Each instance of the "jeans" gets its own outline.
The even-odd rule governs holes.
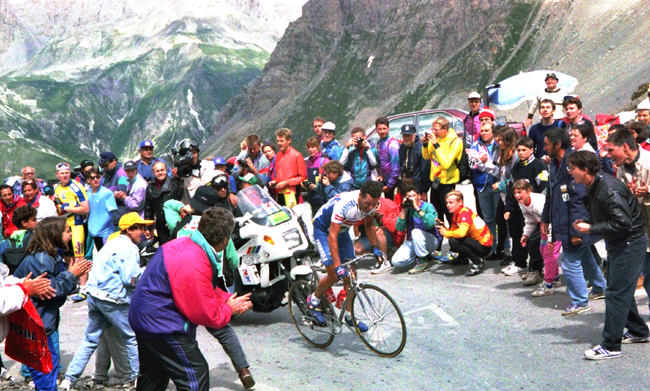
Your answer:
[[[53,370],[48,375],[29,367],[29,371],[37,391],[57,391],[57,379],[59,371],[60,359],[58,349],[55,349],[55,345],[51,335],[47,337],[48,343],[48,347],[52,357]]]
[[[567,286],[567,291],[572,299],[572,303],[581,306],[587,306],[589,302],[588,299],[588,292],[585,277],[592,282],[592,292],[596,293],[604,291],[607,284],[594,258],[589,246],[576,247],[570,246],[563,246],[563,254],[561,262]]]
[[[497,209],[500,197],[500,193],[493,190],[491,185],[487,185],[483,191],[479,192],[477,200],[482,212],[482,217],[488,227],[493,239],[493,243],[491,249],[492,252],[496,253],[498,244],[497,235],[497,227],[496,223]]]
[[[59,357],[60,355],[59,338],[59,334],[58,330],[48,336],[53,341],[51,345],[48,341],[48,346],[52,346],[51,350],[55,352]],[[25,378],[31,376],[30,369],[26,364],[22,364],[21,369],[21,375]],[[57,370],[61,373],[63,369],[59,359],[59,362]]]
[[[116,379],[121,383],[126,383],[132,380],[133,376],[125,344],[116,328],[110,325],[106,327],[97,347],[96,354],[95,371],[93,375],[93,380],[106,383],[109,379],[108,373],[111,366],[111,360],[114,367]]]
[[[650,252],[646,252],[645,257],[642,268],[644,279],[643,285],[647,295],[650,299]],[[649,302],[649,306],[650,308],[650,304]]]
[[[443,215],[447,219],[448,225],[450,227],[453,215],[447,208],[446,205],[446,200],[445,198],[447,194],[455,189],[455,184],[439,184],[437,188],[432,187],[431,192],[431,203],[434,207],[438,215],[440,220],[444,221]],[[440,251],[442,245],[442,241],[440,241],[436,250]]]
[[[207,331],[215,337],[219,342],[228,356],[229,356],[236,371],[249,367],[247,360],[240,342],[233,327],[228,323],[226,326],[220,329],[208,328],[206,326]]]
[[[137,377],[139,369],[138,353],[135,335],[128,322],[128,318],[129,304],[118,304],[98,299],[88,294],[88,321],[85,336],[77,350],[66,372],[66,378],[75,383],[81,375],[90,358],[96,349],[104,330],[109,324],[113,326],[124,341],[126,346],[126,351],[130,361],[132,376],[133,379]]]
[[[438,240],[433,234],[417,229],[412,229],[411,234],[412,240],[406,240],[395,253],[392,259],[392,263],[394,267],[406,267],[414,263],[417,257],[420,258],[425,258],[438,247]]]
[[[625,326],[632,335],[639,337],[645,337],[650,335],[650,331],[638,312],[636,301],[634,296],[639,276],[640,269],[645,259],[648,240],[645,234],[640,238],[634,239],[627,242],[613,244],[607,242],[608,266],[607,278],[605,321],[603,332],[603,340],[600,345],[604,348],[613,351],[621,351],[621,342]]]

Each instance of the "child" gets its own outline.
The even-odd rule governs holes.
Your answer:
[[[509,231],[513,241],[513,264],[502,270],[503,273],[510,276],[524,273],[524,286],[539,284],[543,265],[543,259],[536,242],[534,246],[523,247],[521,241],[524,229],[524,220],[521,210],[518,206],[510,188],[507,196],[504,217],[508,221]],[[517,141],[517,153],[519,160],[511,169],[512,182],[523,179],[529,182],[533,188],[532,193],[543,194],[548,186],[548,169],[541,161],[534,156],[534,142],[529,137],[523,137]],[[538,240],[539,236],[539,228],[530,233]],[[530,263],[527,268],[527,259],[530,252]]]
[[[514,183],[513,188],[513,194],[518,203],[523,215],[525,219],[525,227],[520,242],[523,247],[527,247],[529,241],[531,247],[536,246],[538,240],[535,234],[539,231],[539,225],[546,198],[543,194],[532,193],[533,189],[532,184],[522,178]],[[557,262],[561,246],[557,243],[548,243],[548,235],[542,235],[539,245],[544,262],[544,284],[537,290],[532,293],[534,297],[546,296],[554,293],[554,284],[558,277],[559,272]],[[531,236],[535,236],[535,240],[528,240]]]

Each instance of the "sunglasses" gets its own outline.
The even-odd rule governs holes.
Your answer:
[[[93,175],[92,175],[88,178],[91,180],[101,179],[101,176]]]

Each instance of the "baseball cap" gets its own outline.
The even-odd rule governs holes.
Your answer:
[[[81,161],[80,166],[82,170],[86,168],[87,167],[94,167],[94,163],[90,160],[86,159]]]
[[[142,141],[139,145],[139,149],[142,149],[144,147],[149,147],[153,148],[154,146],[152,142],[148,140],[144,140],[146,141]]]
[[[636,109],[637,113],[640,110],[650,110],[650,100],[648,99],[643,99],[638,105]]]
[[[251,173],[247,173],[244,177],[239,177],[239,180],[251,184],[249,185],[254,185],[259,184],[255,175]]]
[[[559,80],[556,74],[552,72],[551,73],[547,73],[545,79],[546,81],[548,78],[552,78],[556,80],[556,81]]]
[[[493,110],[487,107],[485,107],[479,111],[479,119],[484,117],[488,117],[492,119],[494,122],[495,118],[495,114]]]
[[[227,163],[223,157],[215,157],[213,160],[214,165],[226,165]]]
[[[334,123],[327,121],[329,122],[324,123],[322,127],[321,128],[324,132],[325,130],[334,132],[336,131],[336,127]]]
[[[100,154],[100,160],[98,164],[100,165],[111,161],[113,160],[117,160],[116,156],[111,152],[109,151],[105,151]]]
[[[63,171],[70,171],[70,165],[67,163],[63,162],[56,165],[56,172]]]
[[[468,96],[468,100],[471,99],[481,99],[481,95],[477,92],[475,91],[471,91]]]
[[[124,169],[126,170],[133,169],[137,169],[138,167],[137,163],[134,161],[130,160],[126,162],[125,162],[123,166]]]
[[[130,212],[123,215],[120,219],[118,225],[121,230],[125,230],[130,227],[136,224],[150,225],[155,222],[152,220],[143,220],[137,212]]]
[[[210,208],[214,206],[218,201],[218,196],[217,191],[209,186],[205,185],[198,188],[197,189],[194,195],[190,200],[190,204],[193,209],[201,213]]]
[[[406,124],[401,126],[401,134],[404,135],[412,135],[417,133],[417,131],[414,125],[410,124]]]

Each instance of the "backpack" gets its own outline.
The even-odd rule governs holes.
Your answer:
[[[471,171],[468,156],[464,148],[462,150],[461,156],[457,163],[457,167],[459,171],[459,177],[460,175],[459,183],[467,180],[471,180]]]
[[[13,239],[10,238],[5,240],[0,246],[4,248],[4,251],[2,251],[2,261],[9,269],[12,275],[20,265],[26,255],[25,250],[31,239],[32,233],[28,231],[25,234],[23,241],[23,246],[17,246],[17,242]]]

